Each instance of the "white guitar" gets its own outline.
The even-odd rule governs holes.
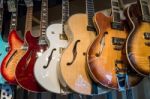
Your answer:
[[[63,49],[67,47],[68,45],[68,40],[66,38],[66,34],[64,32],[64,24],[66,21],[69,15],[69,11],[68,9],[69,5],[69,1],[67,0],[63,0],[62,3],[62,24],[53,24],[48,27],[46,33],[48,39],[50,43],[50,47],[38,58],[35,64],[34,73],[35,77],[37,81],[42,87],[51,92],[56,93],[66,93],[62,87],[60,85],[58,77],[58,69],[59,63]]]

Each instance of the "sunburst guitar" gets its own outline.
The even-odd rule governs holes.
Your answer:
[[[149,76],[150,74],[150,14],[148,6],[148,2],[147,0],[138,0],[140,1],[141,9],[137,10],[142,12],[142,14],[141,14],[143,19],[139,19],[140,15],[135,14],[135,9],[138,9],[138,5],[137,7],[135,4],[128,7],[127,10],[127,16],[129,20],[129,22],[133,28],[132,28],[127,40],[126,45],[126,52],[128,60],[130,64],[136,72],[140,74],[145,76]],[[145,1],[145,3],[143,2]],[[144,4],[146,3],[146,5]]]
[[[94,81],[106,87],[118,90],[124,90],[127,88],[129,88],[136,84],[141,80],[136,73],[132,72],[131,71],[128,67],[129,67],[128,62],[126,62],[124,57],[125,57],[124,49],[125,43],[128,33],[127,33],[123,24],[120,18],[120,12],[118,12],[120,9],[119,5],[118,0],[111,0],[112,2],[112,16],[110,17],[105,16],[103,13],[99,12],[96,13],[94,17],[94,21],[97,28],[97,30],[99,34],[95,40],[90,47],[88,51],[87,59],[88,63],[88,69],[90,73],[90,74]]]
[[[8,50],[8,43],[3,40],[2,35],[2,25],[3,21],[2,23],[3,19],[3,4],[4,3],[0,4],[0,65],[3,59],[6,55]],[[2,76],[0,71],[0,84],[4,84],[5,82],[4,78]]]
[[[21,40],[17,34],[16,27],[17,19],[16,6],[13,7],[15,7],[13,12],[12,13],[12,17],[10,27],[10,32],[8,37],[9,49],[8,53],[7,54],[3,60],[1,66],[1,72],[3,76],[6,80],[8,82],[12,84],[17,84],[15,78],[15,71],[16,65],[18,61],[18,57],[23,53],[17,50],[21,48],[23,44],[23,40]],[[17,4],[17,2],[16,4],[14,0],[9,2],[13,3],[13,5]]]

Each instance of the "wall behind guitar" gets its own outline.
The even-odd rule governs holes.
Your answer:
[[[99,95],[91,97],[83,96],[79,96],[78,94],[74,94],[69,96],[63,95],[59,95],[48,93],[43,93],[41,99],[80,99],[80,98],[83,99],[126,99],[124,95],[123,97],[120,92],[113,91],[107,94]],[[133,89],[133,93],[134,99],[150,99],[150,87],[149,89],[150,83],[150,78],[145,78],[139,85],[134,88]],[[49,25],[57,22],[61,22],[61,0],[48,0],[52,3],[49,4]],[[37,35],[34,33],[39,33],[40,15],[40,0],[34,0],[34,5],[33,24],[33,33],[35,37]],[[71,0],[70,5],[70,14],[72,15],[76,13],[85,13],[85,0]],[[26,9],[23,3],[20,3],[19,8],[20,8],[18,18],[18,31],[22,33],[23,34],[18,33],[20,36],[21,37],[23,38],[25,18],[25,15]],[[99,11],[104,10],[104,11],[108,16],[110,13],[110,11],[104,9],[109,9],[110,7],[110,0],[94,0],[95,4],[95,11]],[[27,96],[25,95],[23,98],[23,90],[20,88],[18,88],[16,92],[16,99],[39,99],[41,98],[38,98],[38,94],[33,93],[29,92]],[[6,39],[8,35],[8,25],[5,25],[5,31],[3,31],[4,37]],[[135,2],[137,0],[123,0],[125,4],[127,4]],[[5,22],[9,24],[9,20],[7,20],[11,18],[8,16],[4,19],[5,21]],[[8,15],[7,12],[5,13]]]

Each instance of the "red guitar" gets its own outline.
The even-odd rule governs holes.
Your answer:
[[[41,17],[40,31],[41,35],[40,37],[33,37],[31,33],[29,31],[27,32],[25,37],[28,45],[28,49],[24,56],[23,57],[19,62],[16,69],[16,77],[17,81],[21,87],[22,87],[27,90],[34,92],[40,92],[45,91],[37,82],[34,76],[34,71],[33,73],[34,65],[38,57],[48,48],[48,44],[46,39],[46,35],[45,34],[47,25],[48,13],[48,0],[42,0]]]
[[[15,70],[16,66],[14,65],[17,61],[17,58],[15,61],[14,56],[16,56],[18,52],[17,49],[20,49],[23,44],[23,40],[21,40],[17,34],[16,28],[17,18],[17,10],[16,12],[17,5],[16,0],[8,0],[8,5],[11,5],[7,7],[12,7],[7,9],[13,10],[11,11],[12,13],[10,28],[10,31],[8,39],[8,41],[10,48],[7,55],[5,57],[2,62],[1,67],[1,71],[2,75],[7,81],[8,82],[12,84],[17,84],[15,78]],[[13,5],[15,6],[12,6]]]

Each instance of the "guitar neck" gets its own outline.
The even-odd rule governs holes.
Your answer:
[[[2,32],[2,28],[3,18],[3,8],[0,8],[0,34]]]
[[[32,7],[27,7],[26,21],[25,29],[25,33],[28,31],[32,31],[32,19],[33,11],[33,7],[31,6]]]
[[[69,17],[69,0],[62,0],[62,24],[65,24]]]
[[[12,12],[11,19],[10,27],[10,31],[14,29],[16,30],[17,24],[17,13],[16,12]]]
[[[121,21],[121,17],[120,13],[121,9],[120,8],[119,1],[117,0],[111,0],[111,4],[112,16],[112,28],[122,30],[123,28]]]
[[[86,0],[86,12],[88,16],[88,27],[94,28],[92,27],[94,27],[93,20],[94,13],[95,13],[93,0]]]
[[[42,0],[41,11],[41,16],[40,29],[40,33],[43,35],[47,34],[46,33],[46,29],[48,25],[48,0]]]
[[[138,4],[139,3],[142,14],[142,20],[148,22],[150,22],[150,14],[148,4],[148,0],[138,0]]]

